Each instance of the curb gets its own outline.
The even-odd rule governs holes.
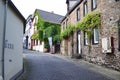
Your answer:
[[[25,80],[25,79],[27,72],[26,70],[28,65],[25,59],[23,59],[23,73],[15,80]]]

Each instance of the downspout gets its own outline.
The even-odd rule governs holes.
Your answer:
[[[5,59],[4,61],[5,48],[5,42],[6,30],[7,17],[7,10],[8,4],[8,0],[5,0],[5,5],[4,18],[4,23],[3,34],[3,38],[2,51],[2,74],[3,80],[5,80],[5,78],[4,73],[5,75],[4,70],[4,63]]]

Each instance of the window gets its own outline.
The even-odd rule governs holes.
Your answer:
[[[42,45],[42,41],[38,41],[40,42],[40,45]]]
[[[39,22],[38,21],[38,16],[36,16],[35,19],[35,23]]]
[[[35,40],[33,40],[33,46],[35,46]]]
[[[87,0],[84,2],[84,16],[88,13],[88,9]]]
[[[80,19],[80,8],[78,8],[77,11],[77,21],[81,20]]]
[[[67,30],[68,22],[68,18],[66,21],[66,28]]]
[[[64,22],[62,27],[62,31],[64,31],[65,27],[65,22]]]
[[[92,10],[96,9],[97,7],[97,0],[92,0]]]
[[[99,39],[98,27],[95,27],[93,30],[93,43],[96,44],[98,43]]]
[[[89,40],[87,32],[84,32],[84,45],[88,45],[89,41],[88,43]]]
[[[37,46],[37,40],[35,40],[35,46]]]
[[[120,52],[120,19],[118,22],[118,49]]]
[[[38,45],[38,40],[36,40],[36,45]]]

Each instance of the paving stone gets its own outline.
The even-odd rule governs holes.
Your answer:
[[[51,54],[43,53],[27,51],[24,52],[25,59],[28,65],[26,70],[26,74],[27,73],[25,78],[23,79],[26,80],[114,80],[110,78],[96,72],[91,71],[84,67],[79,65],[79,66],[77,65],[73,62],[68,61],[59,57],[53,56]]]

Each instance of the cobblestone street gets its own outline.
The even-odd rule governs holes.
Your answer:
[[[87,69],[88,68],[75,64],[77,63],[72,62],[68,60],[63,59],[59,57],[57,57],[53,55],[45,53],[42,53],[30,51],[24,51],[24,59],[26,63],[26,74],[25,74],[23,79],[21,80],[114,80],[112,79],[107,77],[100,74]]]

